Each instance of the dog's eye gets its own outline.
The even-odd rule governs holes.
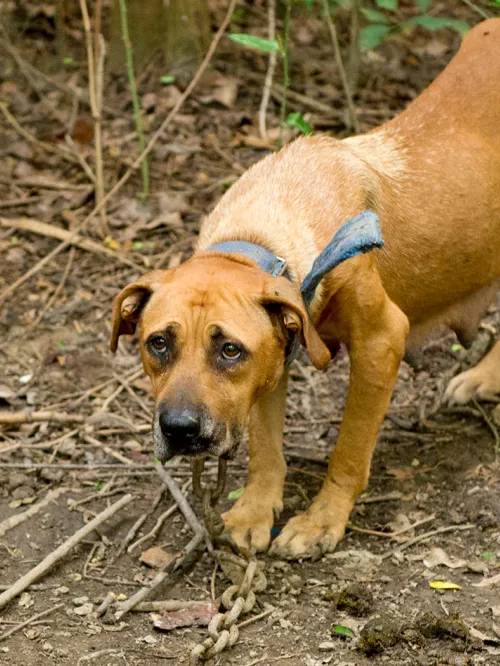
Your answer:
[[[238,359],[241,355],[241,349],[232,343],[225,343],[222,348],[222,356],[227,360],[234,360]]]
[[[153,349],[158,353],[163,354],[167,351],[167,343],[165,339],[161,336],[156,336],[150,339],[150,344]]]

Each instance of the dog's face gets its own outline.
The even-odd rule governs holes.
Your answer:
[[[259,396],[275,388],[283,372],[287,348],[293,335],[297,334],[306,347],[316,367],[324,367],[331,357],[309,319],[297,287],[285,278],[272,278],[252,264],[210,253],[200,255],[179,267],[168,271],[155,271],[125,288],[115,299],[111,349],[115,352],[120,334],[132,334],[139,323],[141,353],[144,369],[151,379],[156,407],[153,428],[156,457],[163,462],[175,455],[231,455],[239,444],[251,407]]]

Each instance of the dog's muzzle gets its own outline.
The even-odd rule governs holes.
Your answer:
[[[181,455],[186,456],[227,456],[235,453],[241,437],[239,428],[228,428],[224,423],[217,423],[207,415],[205,410],[194,407],[159,407],[153,421],[153,434],[156,458],[163,463],[175,456]]]

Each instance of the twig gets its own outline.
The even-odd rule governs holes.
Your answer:
[[[7,228],[14,228],[25,231],[64,241],[65,246],[69,245],[73,245],[87,251],[108,256],[128,266],[138,269],[141,268],[136,264],[125,256],[114,251],[89,239],[54,225],[44,223],[35,219],[20,217],[22,218],[8,218],[0,217],[0,226]]]
[[[128,27],[126,0],[119,0],[119,5],[120,9],[122,38],[124,43],[126,60],[126,65],[132,101],[134,118],[141,153],[145,151],[145,141],[142,123],[141,113],[136,84],[133,58],[133,54]],[[143,189],[142,196],[145,200],[149,192],[149,168],[146,156],[141,162],[142,178]]]
[[[472,400],[475,407],[480,413],[484,421],[487,425],[492,433],[495,441],[495,455],[497,458],[500,454],[500,435],[496,426],[490,418],[482,406],[477,400]]]
[[[274,606],[273,608],[267,610],[259,614],[248,619],[243,621],[237,625],[238,629],[245,627],[263,619],[271,614],[277,610]]]
[[[140,154],[122,177],[105,196],[100,205],[96,206],[92,212],[73,230],[72,235],[39,261],[20,278],[0,292],[0,306],[19,287],[39,271],[49,262],[69,245],[79,232],[83,230],[87,224],[101,209],[125,184],[151,150],[175,117],[186,100],[190,96],[207,67],[231,19],[237,0],[230,0],[226,16],[214,37],[208,50],[203,60],[190,83],[161,125],[151,138],[144,151]]]
[[[98,66],[100,73],[99,75],[96,66],[91,27],[87,4],[87,0],[80,0],[80,7],[82,15],[86,41],[89,85],[90,106],[94,122],[95,155],[96,163],[96,204],[100,207],[99,211],[101,220],[101,232],[104,238],[109,234],[105,206],[103,205],[104,197],[104,184],[102,151],[101,130],[100,107],[99,101],[103,97],[98,91],[97,79],[100,78],[100,84],[102,89],[102,74],[105,52],[104,41],[100,42],[101,57]]]
[[[155,537],[161,528],[164,523],[178,508],[178,504],[176,503],[168,509],[162,514],[158,518],[156,523],[153,528],[150,532],[144,535],[132,544],[131,544],[127,550],[128,553],[132,553],[137,547],[146,541],[150,539]],[[182,486],[181,491],[184,493],[191,484],[191,480],[189,480]]]
[[[266,74],[262,98],[259,110],[259,131],[262,138],[266,139],[267,135],[266,126],[266,115],[269,102],[277,58],[277,52],[275,51],[269,54],[268,68]],[[268,40],[275,40],[276,36],[276,19],[275,15],[276,11],[275,4],[275,0],[268,0]]]
[[[384,532],[362,528],[361,528],[350,523],[348,523],[348,529],[355,532],[367,534],[380,537],[389,538],[393,539],[424,524],[433,521],[436,517],[434,513],[432,515],[416,522],[406,527],[396,531],[392,532]]]
[[[481,16],[485,19],[488,19],[492,17],[480,7],[474,3],[470,0],[462,0],[467,6],[475,11]]]
[[[382,556],[382,559],[385,559],[403,551],[412,546],[423,541],[425,541],[434,536],[452,531],[463,531],[473,529],[477,526],[474,524],[466,524],[464,525],[455,525],[439,528],[419,536],[413,538],[392,550]]]
[[[163,611],[170,612],[184,609],[198,606],[199,604],[206,603],[206,600],[175,600],[170,599],[166,600],[160,600],[138,603],[132,610],[136,612],[158,612]]]
[[[80,152],[73,139],[69,134],[66,134],[64,138],[66,143],[79,162],[92,184],[95,185],[96,183],[96,177],[88,163],[82,153]]]
[[[284,22],[284,32],[282,49],[283,63],[283,75],[284,79],[283,84],[283,92],[280,113],[280,124],[279,147],[281,148],[283,144],[283,131],[286,119],[287,96],[290,84],[289,67],[289,52],[290,30],[290,21],[292,0],[286,0],[286,6]]]
[[[163,496],[164,488],[160,488],[153,502],[151,509],[141,515],[130,529],[121,543],[112,561],[115,562],[125,550],[133,540],[138,531],[142,526],[150,515],[152,515],[158,506]]]
[[[88,535],[125,506],[131,502],[133,498],[132,494],[128,494],[99,514],[92,520],[81,528],[55,550],[44,558],[40,563],[19,579],[6,591],[0,595],[0,608],[2,608],[14,598],[21,593],[30,585],[42,576],[55,564],[59,561]]]
[[[164,467],[157,465],[156,470],[158,475],[162,481],[167,487],[173,498],[178,505],[180,510],[185,517],[186,521],[193,531],[195,535],[202,535],[205,539],[206,532],[205,528],[202,526],[181,490],[181,489]]]
[[[0,642],[29,625],[33,623],[63,607],[64,607],[64,603],[59,603],[54,606],[39,613],[33,616],[25,621],[18,624],[0,635]]]
[[[123,618],[124,615],[132,610],[138,604],[143,601],[168,578],[171,572],[175,571],[191,553],[195,551],[204,540],[204,534],[196,534],[181,552],[168,564],[166,568],[158,573],[147,586],[143,587],[135,594],[126,601],[119,604],[118,611],[114,614],[117,621]]]
[[[10,112],[7,106],[4,102],[0,102],[0,110],[11,126],[24,138],[31,143],[50,153],[59,155],[71,163],[79,163],[79,160],[69,151],[56,145],[45,142],[38,139],[19,124],[14,116]]]
[[[0,411],[0,423],[10,425],[27,423],[40,422],[75,423],[85,423],[85,417],[77,414],[70,414],[46,411],[40,411],[32,412],[26,411],[14,412]]]
[[[389,501],[400,500],[403,495],[399,492],[392,492],[394,493],[389,493],[385,495],[375,496],[361,497],[356,500],[356,504],[366,504]]]
[[[63,289],[70,271],[74,257],[75,249],[73,245],[70,250],[67,263],[63,274],[61,279],[58,284],[54,292],[45,305],[42,309],[35,321],[28,327],[32,330],[36,328],[43,318],[45,314],[51,307]]]
[[[323,7],[333,46],[336,63],[338,68],[347,102],[349,111],[349,119],[350,125],[358,134],[360,130],[356,114],[348,81],[343,62],[336,29],[331,17],[328,0],[323,0]]]
[[[35,515],[53,501],[54,501],[61,495],[69,491],[69,488],[61,487],[56,489],[49,491],[43,500],[32,506],[22,513],[11,516],[0,523],[0,538],[4,536],[7,531],[16,527]]]

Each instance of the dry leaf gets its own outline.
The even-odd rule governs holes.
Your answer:
[[[487,635],[471,626],[469,627],[470,635],[475,638],[476,638],[485,642],[494,643],[500,643],[500,639],[494,636]]]
[[[449,581],[444,581],[436,580],[429,583],[429,584],[432,589],[443,590],[462,590],[461,586],[458,585]]]
[[[177,611],[169,612],[162,614],[152,614],[151,617],[156,628],[167,631],[180,627],[199,626],[207,626],[210,620],[218,611],[218,605],[212,601],[207,601],[191,607]]]
[[[500,573],[492,577],[483,579],[483,580],[476,584],[474,584],[474,587],[481,587],[479,588],[487,587],[491,587],[497,584],[500,584]]]
[[[452,569],[464,567],[468,564],[465,560],[450,558],[446,552],[442,548],[433,547],[427,556],[423,559],[424,567],[431,568],[442,565]]]
[[[161,548],[156,546],[142,552],[139,558],[140,561],[148,566],[155,568],[163,569],[171,563],[174,558],[174,556],[169,553]]]

